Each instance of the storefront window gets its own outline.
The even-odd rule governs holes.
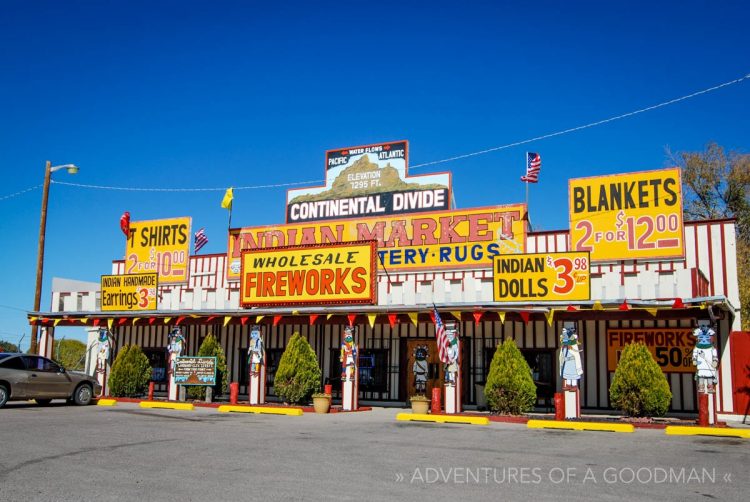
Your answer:
[[[152,370],[151,380],[157,383],[166,382],[167,378],[167,369],[166,350],[162,348],[156,349],[142,349],[148,359]]]
[[[387,375],[388,349],[360,349],[358,361],[359,363],[359,390],[362,392],[379,392],[383,393],[387,392]],[[341,366],[339,362],[340,349],[331,349],[331,363],[329,369],[329,373],[326,383],[336,386],[340,386],[341,382]]]

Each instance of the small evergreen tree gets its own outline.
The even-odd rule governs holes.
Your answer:
[[[69,370],[80,370],[84,369],[84,360],[86,352],[86,344],[80,341],[72,339],[63,339],[53,342],[53,350],[54,358],[60,365]]]
[[[144,394],[151,376],[152,372],[148,359],[139,346],[135,345],[130,346],[126,345],[120,349],[112,366],[109,381],[110,395],[118,397],[136,397]]]
[[[216,397],[226,392],[228,379],[227,370],[226,358],[224,350],[213,334],[209,333],[202,342],[197,355],[203,357],[216,357],[216,380],[217,384],[213,387],[213,396]],[[187,386],[187,396],[193,399],[204,399],[206,386]]]
[[[643,343],[627,344],[623,350],[610,387],[610,397],[611,405],[632,417],[653,416],[661,416],[665,414],[673,397],[665,376],[647,348]]]
[[[536,401],[536,389],[529,366],[524,357],[512,339],[506,339],[504,343],[498,345],[491,363],[485,389],[485,395],[489,408],[492,412],[504,414],[520,414],[530,411]]]
[[[298,333],[294,333],[281,357],[274,379],[274,392],[286,402],[296,404],[309,401],[313,393],[320,391],[322,374],[316,354],[306,339]]]

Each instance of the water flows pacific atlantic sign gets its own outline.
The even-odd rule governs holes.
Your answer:
[[[393,142],[337,149],[326,151],[325,185],[319,187],[292,189],[287,192],[286,223],[294,223],[362,217],[381,216],[451,209],[451,173],[408,175],[408,141]]]

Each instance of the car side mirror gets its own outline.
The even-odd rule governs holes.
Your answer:
[[[63,374],[66,373],[66,371],[64,367],[60,366],[58,370],[58,374],[59,373]]]

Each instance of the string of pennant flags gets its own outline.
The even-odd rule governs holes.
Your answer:
[[[213,322],[223,322],[224,327],[237,318],[244,327],[252,318],[255,325],[267,318],[272,320],[273,326],[277,326],[285,316],[280,314],[270,315],[223,315],[219,314],[205,316],[192,314],[188,315],[159,317],[155,316],[141,317],[65,316],[57,318],[34,316],[29,316],[30,325],[56,326],[61,322],[78,322],[96,327],[112,327],[126,325],[129,320],[132,326],[143,320],[149,325],[154,325],[160,322],[167,325],[173,324],[177,327],[189,319],[203,320],[202,324],[209,324]],[[679,298],[675,298],[671,306],[660,306],[638,307],[630,305],[625,299],[620,305],[606,306],[600,301],[596,301],[589,307],[570,305],[565,308],[550,308],[545,311],[513,310],[485,310],[479,309],[471,311],[475,326],[479,324],[487,314],[495,313],[503,324],[508,312],[517,313],[525,324],[529,323],[532,314],[543,313],[549,326],[552,326],[557,313],[568,312],[645,311],[655,318],[659,311],[693,308],[706,309],[709,305],[705,302],[695,305],[687,305]],[[350,325],[354,325],[358,317],[366,316],[368,324],[373,328],[378,316],[386,315],[391,328],[400,323],[400,316],[405,315],[413,325],[418,326],[420,315],[428,312],[406,312],[404,313],[360,313],[346,314]],[[309,325],[313,325],[323,315],[327,321],[333,316],[343,315],[338,313],[316,314],[300,314],[293,310],[290,317],[300,317],[307,316]],[[457,321],[462,321],[464,311],[451,310],[445,311]],[[435,323],[434,313],[430,310],[429,315]]]

